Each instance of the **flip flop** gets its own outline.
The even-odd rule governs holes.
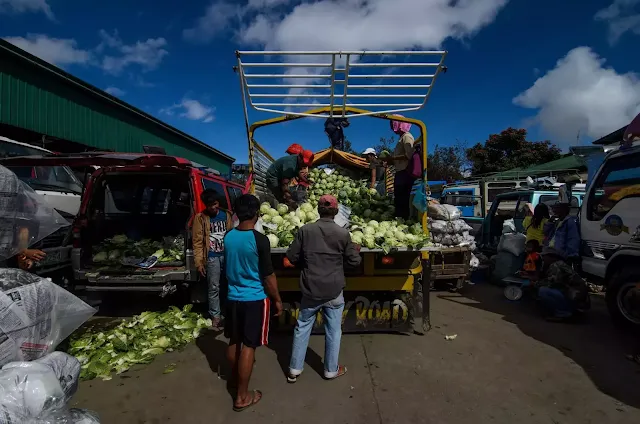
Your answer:
[[[640,364],[640,353],[636,354],[632,354],[626,355],[626,358],[629,360],[638,364]]]
[[[336,379],[346,374],[347,370],[347,367],[345,366],[339,366],[338,371],[338,373],[334,376],[329,378],[325,377],[326,380],[331,380]]]
[[[233,409],[236,412],[240,412],[245,410],[259,403],[261,400],[263,396],[262,392],[259,390],[253,390],[252,395],[252,399],[250,403],[244,406],[240,407],[239,407],[234,404]],[[256,396],[257,394],[259,397]]]

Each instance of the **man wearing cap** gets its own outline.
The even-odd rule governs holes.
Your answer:
[[[370,164],[371,174],[371,179],[370,188],[373,188],[377,190],[379,194],[384,195],[385,189],[385,173],[386,163],[382,162],[378,160],[376,151],[372,148],[367,148],[363,153],[363,155]]]
[[[342,315],[344,308],[343,290],[346,283],[344,273],[344,266],[354,267],[362,263],[358,246],[351,242],[349,232],[335,223],[334,218],[338,212],[338,202],[334,196],[324,195],[319,198],[318,207],[320,219],[314,223],[307,224],[300,228],[295,239],[287,251],[285,265],[301,268],[300,285],[302,300],[295,330],[288,379],[289,383],[294,383],[302,372],[310,335],[316,320],[316,314],[321,310],[325,332],[324,378],[330,380],[344,375],[347,369],[338,362],[341,334]]]
[[[545,247],[542,252],[543,270],[544,277],[535,285],[538,289],[538,301],[547,320],[554,321],[562,321],[572,317],[577,312],[589,309],[590,303],[588,288],[584,280],[565,261],[563,253],[549,247]]]
[[[312,166],[314,155],[310,150],[303,150],[299,155],[289,155],[281,158],[273,162],[266,171],[266,183],[267,187],[273,194],[278,202],[283,202],[289,204],[293,204],[288,188],[289,181],[298,176],[302,168]]]
[[[570,215],[570,204],[565,202],[557,202],[552,207],[554,218],[547,223],[545,229],[545,245],[552,248],[561,253],[564,259],[572,264],[580,258],[580,246],[581,240],[580,236],[579,225],[576,218]]]

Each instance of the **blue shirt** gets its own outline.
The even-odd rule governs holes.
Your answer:
[[[225,235],[224,240],[225,249],[224,249],[226,273],[229,288],[228,293],[228,299],[234,301],[253,301],[262,300],[267,297],[263,284],[264,279],[274,273],[271,261],[270,243],[266,236],[254,230],[241,230],[234,228]]]
[[[225,212],[220,209],[215,217],[210,217],[210,237],[209,244],[210,242],[208,257],[220,257],[224,255],[224,236],[227,231],[227,216]]]

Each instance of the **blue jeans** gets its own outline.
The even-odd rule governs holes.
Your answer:
[[[211,318],[221,318],[220,295],[220,286],[221,274],[224,263],[224,257],[219,256],[217,257],[209,257],[207,263],[206,272],[208,287],[208,311]]]
[[[342,317],[345,303],[342,292],[337,298],[327,302],[315,301],[303,298],[301,304],[300,310],[294,334],[292,353],[289,370],[293,376],[297,376],[301,374],[303,370],[306,353],[310,337],[316,318],[316,314],[321,310],[325,331],[325,340],[324,373],[325,378],[332,378],[336,376],[338,372],[338,361],[342,331],[341,327],[342,323]]]
[[[573,314],[573,308],[570,301],[568,300],[560,290],[548,287],[541,287],[538,291],[538,299],[544,309],[557,318],[570,318]]]

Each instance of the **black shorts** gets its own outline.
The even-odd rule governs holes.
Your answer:
[[[235,344],[240,343],[247,347],[256,348],[260,346],[268,344],[269,323],[270,315],[270,303],[269,299],[254,301],[240,301],[228,300],[226,308],[224,331],[225,337],[230,338],[230,344]]]

